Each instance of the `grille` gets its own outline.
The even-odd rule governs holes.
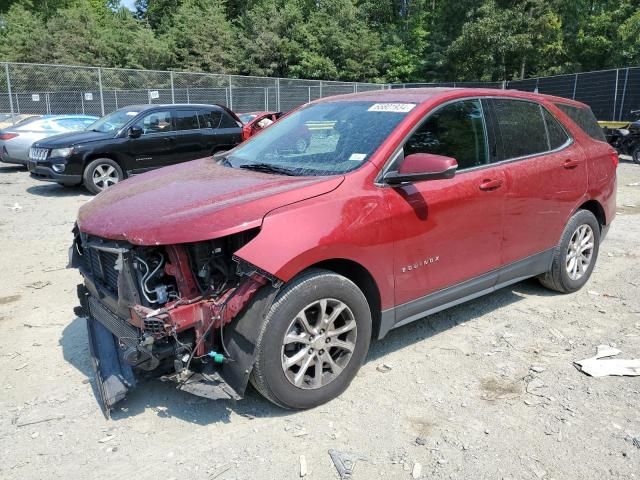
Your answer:
[[[86,265],[92,274],[93,278],[100,281],[105,287],[116,295],[118,291],[118,272],[115,267],[118,257],[117,253],[108,252],[88,247],[83,251],[86,258]]]
[[[97,300],[90,295],[88,299],[89,312],[92,318],[98,321],[124,344],[130,346],[138,344],[140,334],[138,330],[124,320],[113,313]]]
[[[34,161],[42,161],[46,160],[47,157],[49,152],[49,149],[45,148],[35,148],[31,147],[29,151],[29,158]]]

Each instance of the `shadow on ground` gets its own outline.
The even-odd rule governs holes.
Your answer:
[[[232,412],[238,415],[254,418],[287,416],[296,412],[281,409],[264,399],[251,388],[248,388],[244,399],[238,402],[209,400],[177,390],[173,383],[165,383],[157,379],[143,380],[112,413],[112,419],[117,421],[140,414],[148,409],[154,410],[159,417],[176,418],[193,424],[204,425],[219,422],[227,423]],[[373,341],[366,362],[376,361],[388,354],[411,346],[416,343],[439,334],[445,331],[522,300],[524,296],[549,296],[555,294],[543,288],[534,280],[528,280],[483,297],[449,309],[391,331],[382,341]],[[85,318],[76,317],[64,330],[59,342],[63,350],[63,355],[66,360],[91,380],[97,402],[98,398],[95,379],[89,353]]]
[[[42,183],[44,184],[27,187],[26,191],[30,194],[45,197],[64,197],[87,196],[92,196],[89,192],[80,185],[67,187],[54,183]]]

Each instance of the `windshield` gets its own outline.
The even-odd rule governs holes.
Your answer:
[[[238,117],[242,122],[246,124],[247,123],[254,119],[257,115],[256,114],[246,113],[244,114],[239,114]]]
[[[311,105],[296,112],[275,123],[259,135],[244,143],[230,152],[226,159],[226,165],[236,168],[249,168],[281,174],[298,175],[325,175],[340,174],[356,169],[366,161],[377,149],[399,123],[416,104],[410,104],[339,101]]]
[[[139,114],[141,110],[133,110],[125,108],[111,113],[103,117],[88,127],[88,130],[105,133],[114,132],[121,129],[126,124],[133,118]]]

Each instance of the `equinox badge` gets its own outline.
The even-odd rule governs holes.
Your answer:
[[[422,261],[403,267],[402,268],[402,273],[404,273],[412,271],[424,266],[427,266],[431,264],[435,263],[439,261],[439,256],[434,256],[436,257],[431,257]]]

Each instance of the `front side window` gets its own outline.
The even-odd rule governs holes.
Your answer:
[[[142,127],[143,135],[173,131],[172,116],[171,111],[167,110],[165,111],[155,111],[144,116],[137,124]]]
[[[198,117],[197,111],[182,110],[174,111],[175,123],[175,129],[179,131],[184,130],[195,130],[199,128]]]
[[[493,99],[489,101],[493,108],[497,130],[496,135],[498,140],[497,161],[505,160],[538,154],[549,150],[545,125],[542,115],[540,106],[536,103],[526,101],[506,99]]]
[[[464,100],[442,107],[430,115],[404,145],[404,157],[416,153],[430,153],[455,158],[458,163],[458,170],[479,166],[488,163],[485,128],[480,100]]]
[[[378,103],[370,101],[333,101],[309,105],[276,122],[261,133],[228,153],[227,158],[227,165],[236,168],[251,168],[291,175],[328,175],[339,174],[354,170],[365,163],[398,125],[416,105],[412,103]]]

